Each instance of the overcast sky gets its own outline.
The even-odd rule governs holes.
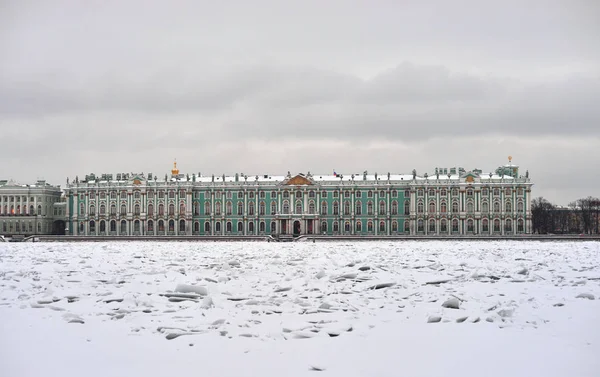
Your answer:
[[[42,1],[0,0],[0,178],[29,183],[41,178],[64,186],[66,179],[91,173],[152,172],[162,176],[171,169],[174,157],[183,173],[222,174],[264,174],[354,172],[432,173],[435,167],[460,167],[490,171],[507,162],[508,155],[535,181],[534,193],[562,205],[582,196],[600,196],[600,2],[596,0],[412,1],[399,0],[207,1],[93,1]]]

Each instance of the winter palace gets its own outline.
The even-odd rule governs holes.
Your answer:
[[[221,235],[225,236],[248,235],[301,235],[305,234],[340,235],[504,235],[531,233],[531,184],[528,172],[523,176],[509,158],[508,164],[499,167],[492,173],[484,173],[478,169],[467,171],[462,168],[436,168],[432,174],[380,174],[374,173],[319,175],[310,173],[280,176],[262,175],[204,176],[200,174],[180,174],[176,162],[170,175],[163,178],[150,174],[91,174],[68,182],[64,192],[66,204],[65,223],[66,233],[70,235],[173,235]]]

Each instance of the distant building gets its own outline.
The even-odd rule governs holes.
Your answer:
[[[479,169],[468,171],[461,168],[436,168],[434,174],[371,174],[367,173],[322,175],[312,173],[280,176],[262,175],[209,176],[180,174],[175,164],[170,176],[161,179],[151,174],[116,174],[90,175],[67,184],[65,191],[67,207],[67,235],[274,235],[284,234],[371,235],[499,235],[531,233],[531,182],[528,175],[519,176],[519,167],[510,162],[500,167],[493,173],[485,174]]]
[[[61,203],[61,187],[53,186],[42,180],[36,182],[36,184],[25,185],[0,179],[0,235],[13,236],[17,235],[21,236],[55,234],[65,234],[65,203]]]

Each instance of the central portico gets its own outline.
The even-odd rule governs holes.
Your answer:
[[[319,185],[314,182],[309,172],[309,175],[299,174],[292,176],[288,174],[285,180],[279,184],[279,188],[283,193],[279,207],[281,210],[277,215],[277,228],[279,234],[298,236],[305,234],[314,234],[318,223],[318,215],[316,212],[316,203],[318,194]]]

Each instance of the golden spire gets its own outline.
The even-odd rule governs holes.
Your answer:
[[[174,162],[174,166],[171,172],[172,172],[172,175],[176,175],[175,176],[179,174],[179,170],[177,168],[177,163],[175,158]]]
[[[508,160],[510,164],[512,161],[512,156],[508,156]]]

